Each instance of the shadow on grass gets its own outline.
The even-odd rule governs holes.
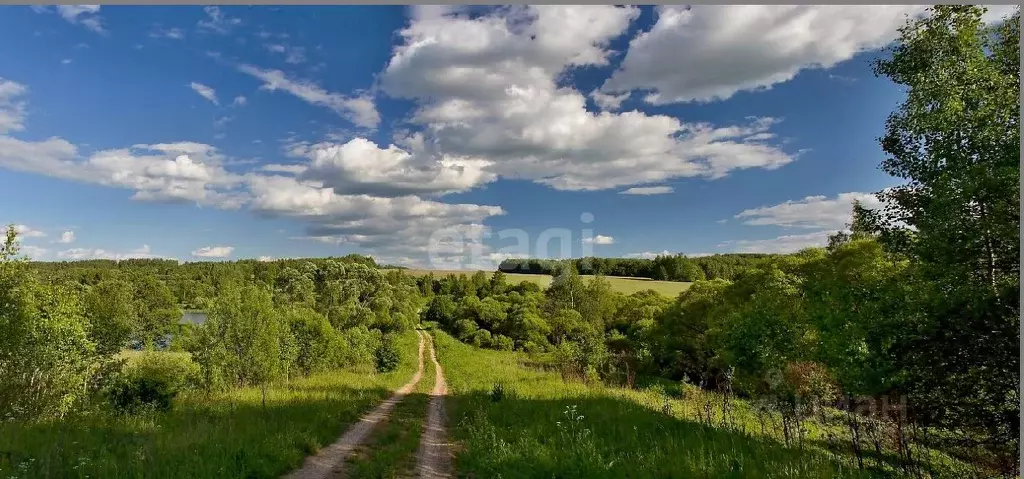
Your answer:
[[[488,393],[473,393],[448,397],[449,433],[459,444],[456,459],[458,476],[484,478],[553,477],[620,478],[629,477],[658,478],[737,478],[760,477],[815,478],[852,477],[889,477],[888,473],[878,470],[858,471],[852,464],[839,461],[825,452],[787,448],[775,442],[729,430],[717,429],[663,414],[628,400],[594,394],[562,399],[525,399],[511,392],[499,401],[492,401]]]
[[[300,465],[305,457],[337,439],[346,427],[392,392],[384,388],[317,385],[305,385],[291,389],[283,388],[272,391],[264,409],[258,391],[206,399],[195,397],[182,401],[167,413],[152,412],[126,416],[98,413],[57,422],[37,424],[0,424],[0,477],[141,477],[174,478],[236,477],[243,478],[276,477]]]
[[[415,476],[416,454],[419,448],[428,406],[431,396],[423,392],[414,392],[405,396],[394,408],[386,419],[374,429],[366,442],[360,446],[348,460],[347,477],[354,479],[406,478]]]

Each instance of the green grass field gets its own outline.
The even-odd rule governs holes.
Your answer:
[[[718,416],[710,426],[694,418],[708,401],[720,402],[721,396],[694,390],[683,399],[671,399],[657,391],[631,390],[563,381],[560,374],[526,366],[529,358],[521,353],[482,350],[464,344],[439,331],[434,331],[440,361],[445,371],[451,394],[447,404],[451,437],[458,442],[455,467],[460,477],[621,477],[736,478],[761,477],[810,478],[856,477],[900,477],[896,468],[884,458],[868,463],[866,471],[859,471],[846,448],[832,453],[820,441],[821,430],[811,426],[806,443],[802,448],[784,446],[779,437],[761,433],[750,407],[744,401],[732,400],[737,427],[718,427]],[[946,467],[933,477],[968,477],[947,462]],[[497,401],[491,391],[501,383],[505,396]]]
[[[635,278],[606,276],[614,290],[626,294],[631,294],[638,291],[652,289],[666,296],[673,298],[690,287],[691,283],[684,282],[658,281],[645,278]],[[548,275],[543,275],[512,273],[506,273],[506,281],[510,283],[517,283],[523,281],[534,282],[544,289],[550,284],[552,277]],[[452,270],[424,270],[408,269],[403,271],[414,276],[419,276],[432,273],[438,278],[449,274],[464,275],[472,275],[476,271]],[[591,275],[581,275],[586,281]],[[493,273],[492,271],[484,271],[489,275]]]
[[[262,407],[260,390],[249,388],[209,396],[196,392],[179,396],[170,412],[123,416],[104,411],[95,411],[58,422],[30,425],[0,422],[0,477],[62,477],[85,478],[157,477],[165,478],[228,477],[276,477],[300,465],[306,456],[337,439],[343,429],[409,379],[416,369],[416,334],[410,330],[401,338],[402,358],[400,366],[394,373],[378,374],[367,370],[320,373],[269,389],[266,408]]]

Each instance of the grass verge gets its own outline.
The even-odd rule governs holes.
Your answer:
[[[898,477],[898,472],[890,468],[874,467],[861,471],[847,458],[808,443],[803,449],[785,446],[775,439],[758,435],[754,427],[724,428],[707,425],[686,417],[686,410],[697,410],[701,398],[670,399],[647,392],[563,382],[558,373],[544,372],[521,365],[527,358],[519,353],[482,350],[463,344],[440,331],[434,331],[440,361],[445,371],[450,393],[447,403],[451,437],[457,442],[455,467],[460,477],[587,477],[740,478],[781,477],[789,478]],[[754,421],[741,408],[737,408],[741,423]],[[953,472],[939,476],[959,477]]]
[[[251,387],[208,396],[196,391],[178,397],[171,411],[121,415],[105,411],[95,411],[55,422],[31,424],[9,422],[0,424],[0,477],[136,478],[277,477],[301,464],[305,457],[337,439],[345,428],[407,381],[416,370],[416,333],[410,330],[401,337],[402,358],[398,370],[380,375],[369,370],[325,372],[268,389],[266,408],[262,407],[260,391]]]

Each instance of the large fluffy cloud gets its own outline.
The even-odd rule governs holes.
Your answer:
[[[0,77],[0,167],[21,171],[32,172],[65,179],[134,190],[133,198],[141,200],[184,201],[227,208],[237,208],[245,202],[245,193],[236,189],[241,183],[241,176],[228,172],[221,164],[225,158],[212,146],[191,142],[134,145],[129,148],[99,150],[87,155],[80,154],[77,146],[63,139],[56,137],[35,141],[20,140],[4,133],[22,130],[24,103],[22,99],[29,89],[18,83]]]
[[[321,144],[310,149],[307,153],[311,161],[303,176],[309,179],[319,180],[341,194],[375,194],[385,196],[399,196],[413,194],[426,194],[460,192],[494,180],[495,175],[484,170],[490,163],[485,160],[474,158],[463,158],[429,153],[421,144],[408,151],[393,145],[383,148],[366,139],[356,138],[344,144]]]
[[[705,124],[688,124],[670,116],[648,115],[639,111],[594,113],[587,109],[585,95],[559,81],[570,68],[608,65],[608,43],[625,32],[637,9],[608,6],[572,6],[530,7],[515,6],[472,17],[448,8],[419,8],[407,28],[400,32],[403,42],[398,46],[381,77],[381,88],[390,95],[416,100],[419,106],[411,120],[422,127],[428,144],[437,151],[458,157],[480,158],[488,162],[487,171],[506,177],[530,179],[562,190],[592,190],[654,182],[675,177],[720,177],[741,168],[776,168],[793,160],[793,156],[764,141],[775,119],[755,117],[740,125],[722,127]],[[614,101],[603,99],[604,104],[614,107]]]
[[[791,79],[801,70],[809,68],[829,68],[863,51],[879,48],[892,41],[908,16],[924,12],[923,6],[859,6],[695,5],[658,7],[658,19],[652,28],[632,39],[627,54],[620,67],[601,88],[604,93],[625,92],[636,89],[650,90],[647,101],[657,104],[725,99],[740,91],[764,89]]]
[[[228,258],[232,253],[235,247],[229,246],[208,246],[199,248],[191,252],[192,256],[202,258],[215,258],[219,259]]]
[[[16,170],[32,172],[72,180],[134,190],[133,200],[183,201],[226,208],[236,208],[245,202],[245,194],[234,189],[241,178],[206,158],[175,150],[175,144],[153,145],[136,145],[131,148],[98,151],[85,157],[79,156],[77,147],[59,137],[40,141],[24,141],[6,136],[0,136],[0,166]],[[190,144],[182,147],[187,150]]]

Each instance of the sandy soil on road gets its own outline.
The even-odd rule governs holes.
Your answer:
[[[393,407],[414,389],[421,378],[424,366],[424,341],[425,333],[417,332],[419,336],[418,369],[410,381],[399,389],[389,398],[384,401],[354,424],[350,426],[336,442],[320,450],[317,454],[308,457],[302,467],[285,476],[288,479],[320,479],[345,477],[346,460],[359,445],[363,443],[377,424],[388,417]],[[430,354],[433,358],[433,349]]]
[[[417,457],[417,475],[422,478],[446,478],[451,476],[452,465],[451,448],[447,440],[445,407],[444,405],[447,389],[441,366],[437,361],[432,338],[426,334],[430,343],[430,357],[435,367],[435,383],[429,403],[428,414]]]

